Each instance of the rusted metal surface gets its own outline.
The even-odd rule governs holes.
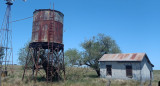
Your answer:
[[[146,53],[128,53],[126,54],[105,54],[98,60],[101,61],[142,61],[145,56],[146,58],[150,64],[154,67],[154,66],[150,61]]]
[[[46,79],[47,83],[49,81],[58,80],[62,79],[62,71],[64,74],[64,80],[65,78],[65,74],[64,55],[64,46],[62,42],[63,42],[63,17],[64,15],[60,12],[55,10],[47,9],[40,9],[42,10],[38,10],[34,11],[32,34],[32,41],[29,45],[29,48],[30,50],[28,54],[32,56],[32,60],[30,59],[27,61],[25,67],[22,79],[22,81],[24,77],[27,69],[29,67],[31,70],[32,68],[32,76],[36,78],[39,75],[37,75],[41,66],[42,66],[46,74]],[[32,65],[27,65],[30,63],[32,63]],[[26,57],[29,58],[31,57]],[[34,73],[35,71],[35,75]],[[43,74],[42,76],[44,76]]]
[[[35,10],[33,14],[34,14],[33,20],[32,35],[32,42],[47,42],[62,43],[63,41],[63,19],[64,15],[60,12],[55,10],[54,11],[50,9],[42,9],[38,10]],[[54,20],[53,18],[54,16]]]
[[[143,57],[144,59],[145,53],[129,53],[127,54],[104,54],[102,57],[102,59],[101,57],[99,61],[142,61]]]
[[[37,76],[42,77],[46,76],[45,77],[46,81],[48,82],[56,80],[61,80],[64,76],[64,81],[65,79],[65,73],[64,56],[64,46],[60,45],[62,44],[58,44],[50,43],[52,44],[47,46],[52,46],[48,49],[44,49],[43,47],[40,47],[44,45],[41,43],[43,45],[38,44],[39,46],[34,45],[30,45],[29,50],[27,56],[27,58],[23,74],[22,80],[24,80],[24,77],[27,76],[28,76],[28,74],[26,71],[31,72],[27,70],[32,70],[32,75],[29,75],[30,76],[32,76],[32,79],[37,80]],[[45,74],[43,73],[44,74],[39,73],[41,74],[38,73],[42,71],[41,69],[40,71],[40,67],[43,67]],[[64,73],[64,75],[60,75],[63,73]],[[43,55],[42,53],[43,51]],[[29,56],[30,55],[32,56]]]

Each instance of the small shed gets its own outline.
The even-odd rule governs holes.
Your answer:
[[[153,80],[153,68],[154,66],[150,61],[146,53],[129,53],[127,54],[105,54],[99,59],[100,65],[100,76],[101,78],[114,79],[122,79],[127,80],[129,79],[138,80],[142,81]]]

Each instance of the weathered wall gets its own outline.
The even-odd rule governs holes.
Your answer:
[[[128,79],[126,80],[131,79],[140,80],[140,62],[100,62],[100,67],[101,77],[105,78],[120,79]],[[131,78],[126,77],[126,65],[132,65],[132,69],[134,69],[132,71],[133,77]],[[106,65],[112,65],[112,76],[106,76]]]
[[[144,57],[141,63],[141,65],[142,71],[141,69],[142,79],[143,81],[152,79],[153,81],[153,69],[151,64],[149,64],[147,59],[145,58]],[[151,72],[151,77],[150,75]]]

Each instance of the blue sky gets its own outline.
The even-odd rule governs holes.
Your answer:
[[[102,0],[28,0],[26,3],[20,0],[16,0],[12,8],[12,20],[15,20],[33,16],[33,11],[36,9],[48,9],[50,6],[50,2],[55,4],[55,9],[61,11],[64,15],[64,30],[65,30],[63,39],[64,39],[65,50],[72,48],[76,48],[82,50],[80,45],[84,40],[96,35],[99,33],[103,33],[107,35],[112,37],[116,41],[123,53],[133,53],[146,52],[151,62],[155,65],[154,69],[160,69],[160,63],[159,65],[160,57],[160,1],[158,0]],[[14,59],[14,63],[18,63],[18,53],[20,48],[24,47],[25,43],[26,43],[31,39],[32,25],[32,18],[27,20],[16,22],[12,24],[13,32],[12,36],[13,38],[13,47]],[[1,0],[0,3],[0,25],[1,25],[4,14],[6,8],[5,1]]]

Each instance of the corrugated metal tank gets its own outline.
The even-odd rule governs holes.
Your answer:
[[[32,42],[47,42],[62,43],[63,41],[63,19],[64,15],[60,12],[55,10],[54,11],[50,9],[39,9],[41,10],[36,10],[32,13],[34,14],[33,20],[32,35]],[[54,13],[54,21],[55,21],[53,24],[53,11]]]

